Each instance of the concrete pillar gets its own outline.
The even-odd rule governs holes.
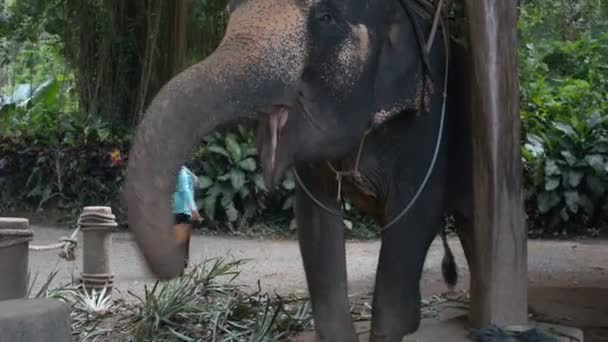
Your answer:
[[[22,218],[6,218],[0,218],[0,301],[11,299],[23,298],[27,295],[28,283],[28,249],[29,243],[33,238],[33,233],[29,226],[29,220]]]
[[[80,228],[83,234],[83,266],[81,276],[84,287],[88,290],[100,290],[105,287],[109,292],[112,289],[114,276],[111,270],[111,253],[112,237],[111,239],[112,228],[117,226],[114,216],[110,207],[85,207],[79,219]]]
[[[59,300],[45,299],[16,299],[12,300],[0,301],[0,342],[17,342],[21,341],[34,342],[71,342],[72,338],[71,328],[70,309],[69,305]]]

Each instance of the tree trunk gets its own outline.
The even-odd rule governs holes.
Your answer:
[[[137,102],[132,112],[131,124],[135,126],[141,118],[147,105],[164,83],[186,66],[188,26],[190,22],[188,14],[190,0],[176,0],[172,1],[156,0],[150,0],[141,4],[148,7],[141,8],[145,14],[145,27],[140,33],[140,41],[145,43],[139,51],[143,51],[143,55],[138,59],[138,65],[140,69]]]
[[[176,0],[172,1],[154,0],[130,1],[106,0],[102,3],[88,0],[68,0],[66,4],[68,21],[64,39],[66,46],[65,54],[69,62],[75,67],[81,112],[99,117],[123,127],[132,127],[136,125],[149,101],[165,82],[186,66],[188,35],[191,0]]]

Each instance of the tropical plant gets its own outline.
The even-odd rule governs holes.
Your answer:
[[[229,131],[224,134],[217,132],[205,138],[204,143],[192,159],[193,168],[196,172],[199,179],[199,187],[198,196],[199,205],[211,219],[224,219],[228,222],[233,223],[242,220],[249,220],[263,211],[267,196],[267,190],[264,184],[257,161],[257,152],[254,145],[254,135],[252,131],[243,126],[238,126],[237,129]],[[283,196],[281,210],[289,210],[293,204],[293,197],[289,194],[279,192],[277,196]],[[294,186],[293,179],[289,175],[281,185],[285,192],[293,190]]]
[[[533,227],[550,232],[593,230],[602,224],[607,213],[605,190],[608,186],[606,163],[608,148],[607,124],[608,114],[608,34],[597,38],[583,37],[573,42],[551,41],[535,45],[528,42],[520,51],[520,64],[522,68],[521,112],[524,132],[523,153],[527,192],[528,211]]]

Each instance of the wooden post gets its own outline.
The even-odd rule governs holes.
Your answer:
[[[28,249],[29,243],[33,238],[33,233],[29,225],[29,221],[24,218],[18,218],[0,217],[0,301],[12,299],[24,298],[27,294],[29,275],[28,273],[29,253]]]
[[[473,134],[474,223],[471,283],[471,323],[478,328],[492,324],[500,326],[527,323],[527,236],[524,217],[523,203],[517,58],[517,44],[516,27],[517,9],[515,0],[466,0],[466,5],[471,53],[471,95]]]
[[[114,277],[111,267],[111,259],[112,229],[117,226],[114,216],[110,207],[85,207],[79,219],[79,223],[83,236],[83,267],[81,276],[84,287],[88,290],[100,290],[104,288],[110,293],[113,287]]]

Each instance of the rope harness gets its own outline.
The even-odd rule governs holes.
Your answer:
[[[436,8],[430,0],[400,0],[401,5],[410,19],[417,37],[425,73],[423,77],[423,90],[426,85],[426,77],[431,77],[431,69],[429,59],[429,54],[432,48],[437,30],[440,24],[445,47],[445,67],[444,86],[442,96],[442,104],[439,128],[433,155],[424,178],[411,200],[398,215],[380,229],[381,233],[391,227],[408,213],[424,189],[433,171],[440,148],[443,134],[447,97],[447,91],[449,68],[449,38],[445,22],[441,14],[444,0],[439,0]],[[327,160],[328,167],[335,174],[338,187],[336,199],[339,203],[342,199],[342,181],[345,176],[351,176],[356,179],[362,178],[359,168],[363,147],[367,136],[385,120],[377,123],[373,122],[363,136],[359,145],[353,170],[345,171],[338,170]],[[314,196],[304,183],[294,166],[292,170],[294,177],[307,196],[319,207],[334,216],[342,216],[342,213],[328,207]],[[428,38],[425,42],[417,22],[414,17],[414,13],[427,20],[433,19],[431,31]]]

